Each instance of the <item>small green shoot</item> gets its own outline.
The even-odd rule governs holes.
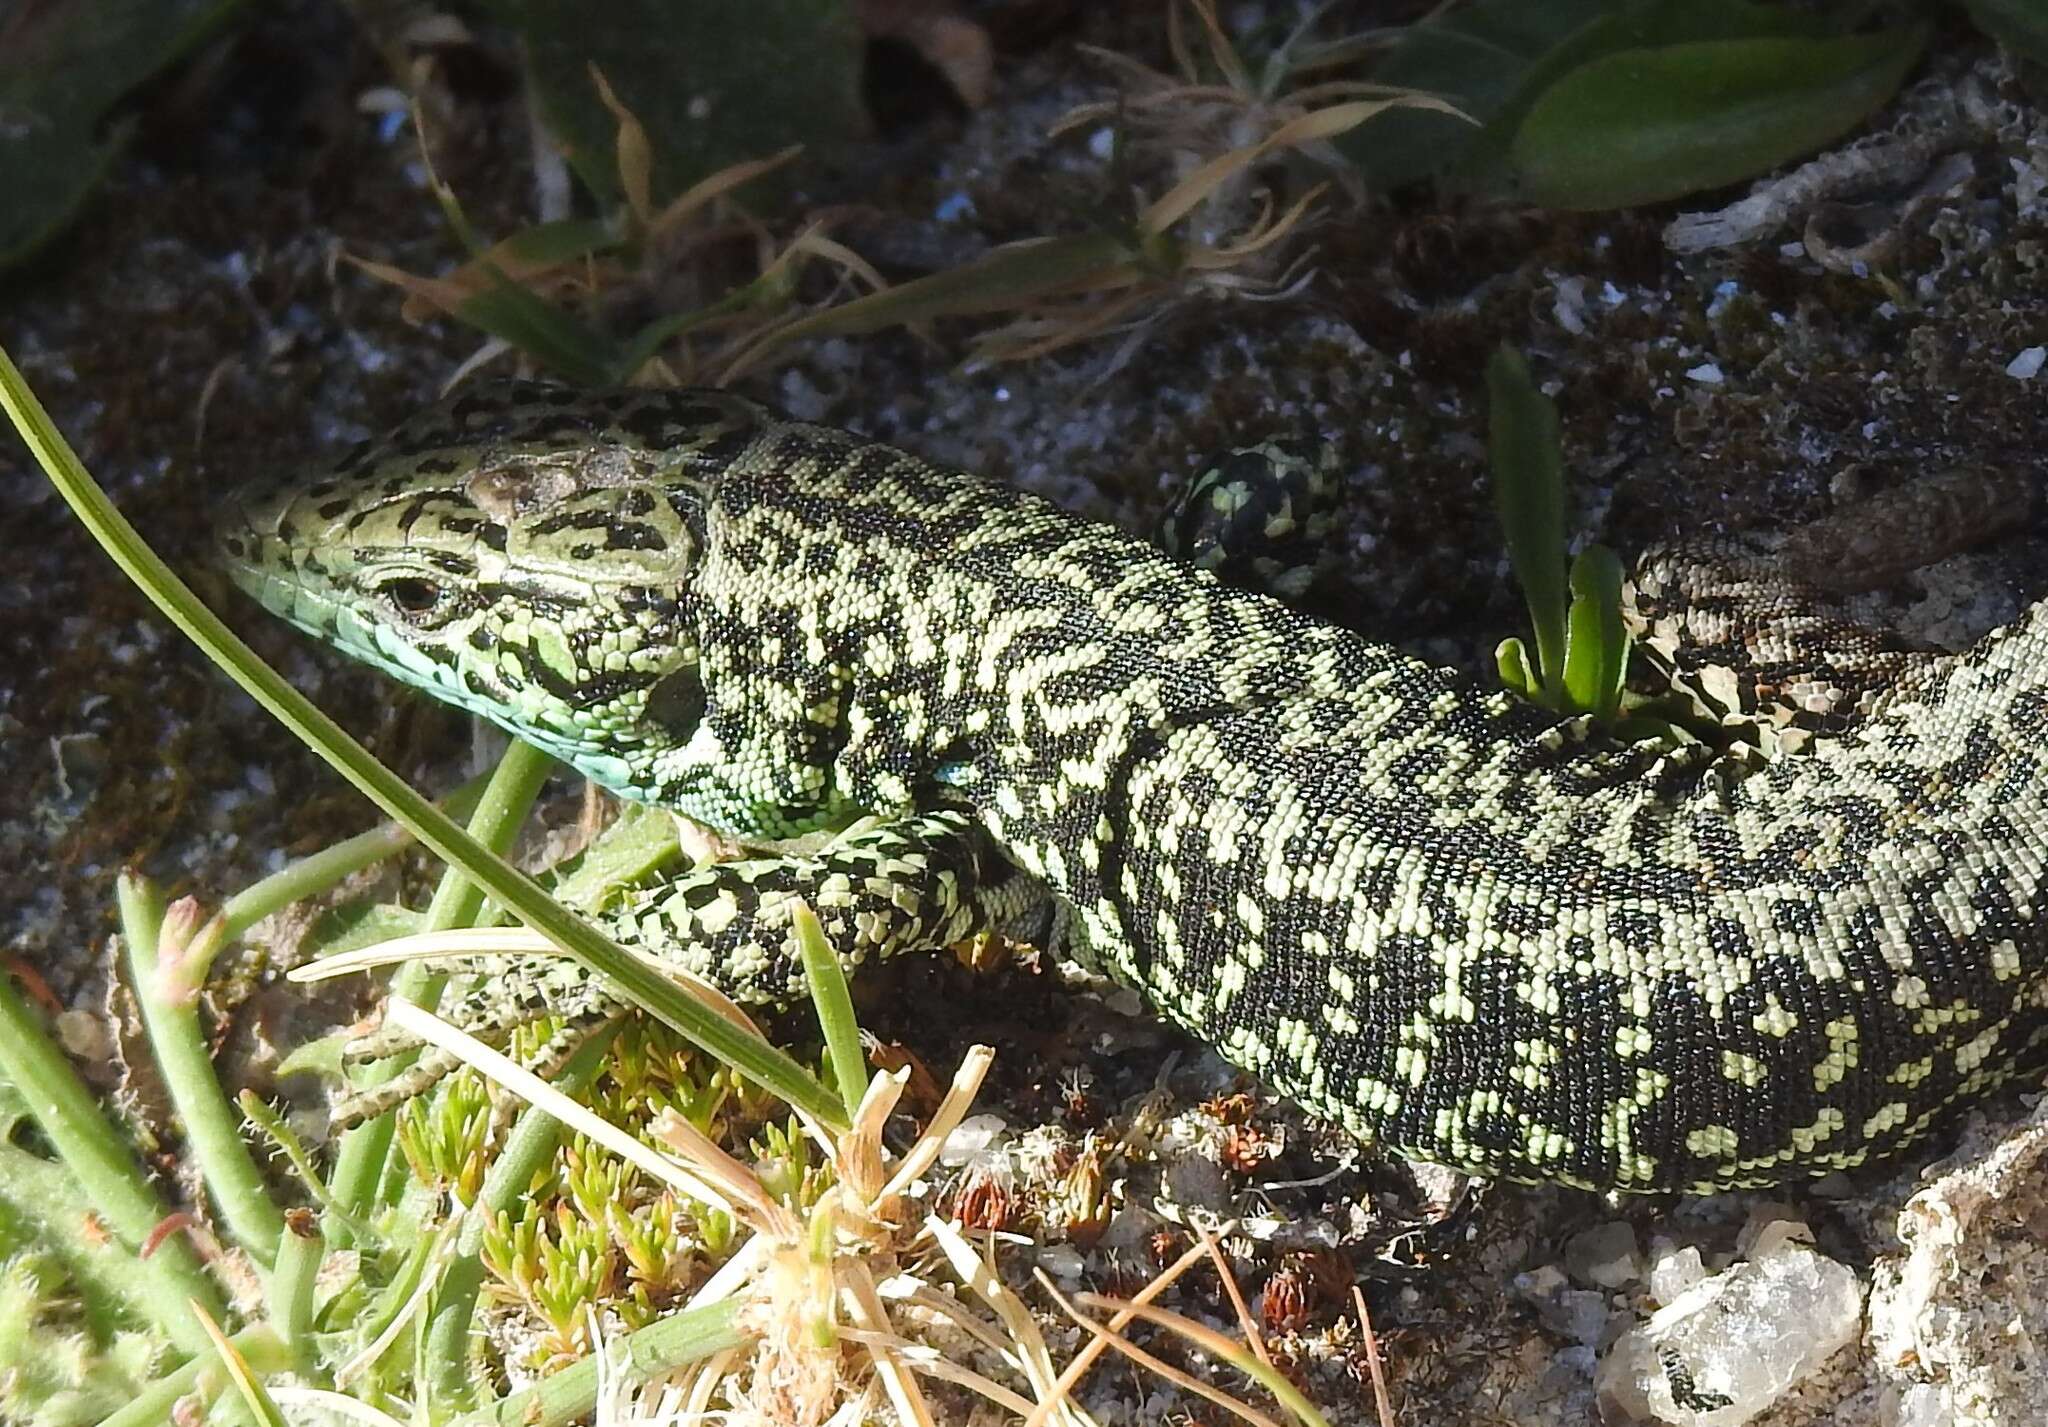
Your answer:
[[[1527,602],[1536,645],[1534,656],[1518,636],[1503,640],[1495,652],[1501,681],[1517,694],[1563,715],[1589,714],[1608,724],[1619,718],[1631,644],[1621,610],[1623,571],[1618,557],[1606,546],[1592,545],[1570,560],[1565,533],[1565,494],[1556,407],[1535,385],[1521,354],[1503,346],[1489,362],[1490,456],[1496,505],[1512,565]]]
[[[868,1090],[866,1059],[843,968],[825,936],[816,914],[806,905],[796,909],[794,922],[806,977],[825,1038],[832,1077],[850,1119],[855,1116]]]

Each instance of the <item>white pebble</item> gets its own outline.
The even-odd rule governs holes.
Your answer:
[[[966,1118],[948,1135],[940,1154],[941,1163],[949,1167],[960,1168],[986,1150],[1007,1128],[1006,1122],[996,1114],[983,1114]]]
[[[1853,1271],[1796,1242],[1781,1238],[1774,1249],[1698,1284],[1617,1340],[1601,1365],[1595,1382],[1599,1397],[1622,1412],[1683,1427],[1739,1427],[1755,1418],[1857,1336],[1862,1314],[1862,1290]]]

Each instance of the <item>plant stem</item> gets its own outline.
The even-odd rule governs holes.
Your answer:
[[[307,1240],[290,1234],[278,1253],[270,1297],[284,1340],[298,1353],[305,1349],[313,1311],[314,1279],[323,1261],[327,1241],[347,1242],[355,1238],[352,1224],[367,1217],[386,1178],[396,1118],[387,1113],[350,1130],[341,1139],[326,1194],[334,1209],[322,1217],[320,1233]],[[494,849],[508,846],[552,764],[544,754],[515,742],[485,783],[471,815],[471,826],[478,837]],[[462,918],[447,925],[461,925],[473,919],[482,902],[468,882],[451,867],[443,879],[430,906],[429,917]],[[407,965],[394,976],[391,992],[431,1007],[444,979]],[[357,1083],[374,1084],[400,1072],[406,1061],[396,1058],[367,1068]]]
[[[101,1115],[93,1098],[57,1047],[47,1038],[10,977],[0,976],[0,1073],[16,1090],[101,1220],[134,1253],[149,1243],[168,1213],[138,1169],[117,1130]],[[178,1349],[189,1356],[212,1356],[211,1342],[188,1306],[194,1302],[218,1318],[223,1311],[220,1299],[187,1238],[173,1233],[155,1245],[146,1260],[149,1316]]]
[[[308,1224],[309,1232],[296,1232],[289,1220],[280,1237],[269,1287],[268,1304],[274,1328],[300,1371],[305,1371],[311,1363],[311,1331],[318,1271],[326,1255],[326,1239],[316,1220]]]
[[[65,1296],[79,1306],[82,1329],[104,1342],[121,1329],[155,1322],[157,1302],[152,1296],[157,1271],[118,1239],[104,1233],[95,1215],[79,1212],[80,1184],[64,1164],[39,1157],[27,1150],[0,1142],[0,1230],[10,1243],[34,1245],[34,1252],[50,1254],[62,1263],[70,1285]]]
[[[188,1393],[202,1386],[209,1396],[226,1385],[226,1371],[209,1338],[206,1352],[160,1379],[125,1406],[100,1422],[99,1427],[162,1427],[166,1423],[188,1419],[173,1416],[173,1406]],[[288,1370],[293,1365],[284,1343],[269,1325],[258,1323],[228,1339],[254,1371],[267,1376]]]
[[[489,779],[470,819],[469,834],[494,855],[509,847],[553,765],[548,756],[524,743],[513,741]],[[395,1114],[385,1113],[352,1128],[343,1136],[330,1179],[330,1191],[351,1215],[362,1216],[373,1206],[384,1179],[395,1131]],[[424,919],[421,931],[447,930],[472,924],[482,908],[482,893],[452,865],[444,872]],[[391,979],[390,994],[430,1009],[437,1003],[447,975],[418,962],[400,966]],[[413,1058],[401,1055],[368,1067],[356,1078],[356,1084],[370,1087],[387,1081],[403,1071]]]
[[[301,859],[247,887],[221,905],[221,943],[232,942],[260,920],[293,903],[327,891],[348,876],[414,844],[414,837],[401,823],[385,823]],[[454,817],[469,817],[487,784],[488,775],[478,775],[442,799],[444,808]]]
[[[228,1235],[269,1271],[285,1226],[261,1172],[242,1137],[242,1118],[224,1093],[214,1069],[198,1013],[196,990],[177,964],[189,946],[194,920],[195,904],[182,901],[167,920],[158,891],[145,877],[125,871],[117,882],[117,900],[133,988],[154,1059],[184,1127],[186,1142],[216,1203]]]

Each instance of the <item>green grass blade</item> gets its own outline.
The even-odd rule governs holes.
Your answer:
[[[1627,669],[1629,643],[1620,605],[1624,573],[1620,560],[1610,548],[1596,544],[1585,549],[1573,563],[1569,580],[1572,594],[1563,677],[1570,708],[1610,721],[1618,711]]]
[[[180,902],[167,917],[155,886],[133,871],[124,871],[117,881],[117,902],[134,992],[155,1063],[185,1128],[185,1140],[218,1209],[229,1236],[267,1270],[272,1266],[284,1229],[284,1218],[269,1196],[265,1178],[243,1137],[243,1119],[222,1090],[198,1007],[199,989],[178,963],[186,960],[198,909],[191,901]]]
[[[1496,672],[1503,686],[1513,693],[1532,702],[1543,703],[1545,696],[1539,675],[1531,668],[1527,647],[1519,637],[1511,636],[1500,641],[1495,650]]]
[[[0,976],[0,1075],[19,1093],[39,1127],[83,1190],[87,1204],[132,1251],[150,1242],[168,1212],[142,1175],[124,1141],[54,1043],[46,1037],[10,977]],[[211,1341],[187,1307],[196,1302],[217,1316],[222,1312],[221,1300],[184,1234],[171,1234],[155,1245],[147,1260],[151,1317],[170,1340],[187,1355],[211,1356]]]
[[[799,905],[793,919],[808,986],[827,1045],[834,1077],[850,1120],[866,1095],[868,1083],[866,1059],[844,972],[829,943],[816,916],[808,905]]]
[[[1561,689],[1568,612],[1564,491],[1556,408],[1535,386],[1522,355],[1505,345],[1490,359],[1487,370],[1490,417],[1489,451],[1494,497],[1513,569],[1524,592],[1536,641],[1536,672],[1552,703]]]

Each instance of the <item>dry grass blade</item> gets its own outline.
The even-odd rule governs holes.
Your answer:
[[[837,1145],[826,1145],[850,1194],[871,1212],[886,1212],[881,1202],[884,1164],[882,1132],[901,1097],[910,1075],[907,1069],[873,1075],[848,1131],[838,1137]]]
[[[1042,1287],[1065,1314],[1095,1339],[1163,1378],[1258,1427],[1281,1427],[1276,1421],[1220,1389],[1199,1380],[1139,1347],[1109,1327],[1086,1316],[1061,1294],[1042,1270],[1034,1270]]]
[[[403,936],[336,954],[291,970],[286,979],[299,983],[316,982],[409,960],[434,961],[505,955],[563,955],[552,942],[525,927],[455,929]],[[628,948],[640,961],[660,971],[710,1009],[739,1028],[760,1039],[761,1031],[744,1010],[717,988],[666,961],[637,949]]]
[[[1030,1400],[973,1370],[951,1361],[929,1346],[860,1328],[842,1329],[842,1337],[872,1350],[886,1350],[913,1372],[961,1386],[1020,1416],[1029,1415],[1034,1405]]]
[[[685,1409],[681,1418],[683,1422],[708,1421],[712,1396],[731,1371],[739,1356],[739,1349],[728,1348],[721,1351],[700,1365],[688,1378],[688,1390]]]
[[[1322,191],[1321,185],[1306,193],[1287,211],[1268,223],[1264,213],[1234,244],[1196,251],[1189,256],[1189,267],[1201,271],[1232,268],[1291,233],[1307,216]]]
[[[1049,1414],[1057,1412],[1062,1422],[1077,1423],[1084,1420],[1078,1410],[1065,1401],[1066,1388],[1055,1373],[1050,1352],[1029,1310],[1001,1280],[992,1259],[976,1253],[956,1225],[928,1216],[924,1229],[936,1242],[960,1281],[994,1312],[1009,1336],[1006,1355],[1028,1381],[1039,1400],[1035,1406],[1027,1404],[1028,1421],[1043,1422]]]
[[[870,1352],[882,1382],[900,1418],[916,1427],[935,1427],[935,1422],[914,1377],[892,1348],[871,1346]],[[842,1260],[840,1280],[851,1318],[879,1339],[898,1339],[867,1267],[860,1260]]]
[[[1429,108],[1457,115],[1458,111],[1441,101],[1422,96],[1354,101],[1304,113],[1285,122],[1257,142],[1222,153],[1194,170],[1147,208],[1140,221],[1150,231],[1163,232],[1234,177],[1274,151],[1322,142],[1343,133],[1396,106]]]
[[[1232,1304],[1251,1350],[1269,1370],[1273,1364],[1257,1325],[1249,1311],[1229,1264],[1222,1253],[1219,1241],[1205,1229],[1197,1227],[1198,1240],[1214,1264],[1225,1291]]]
[[[264,1383],[205,1307],[195,1300],[188,1300],[188,1308],[196,1316],[247,1411],[261,1427],[284,1427],[285,1421]]]
[[[1224,86],[1170,84],[1138,62],[1111,51],[1081,45],[1082,51],[1114,68],[1127,70],[1142,83],[1159,85],[1142,93],[1122,95],[1118,100],[1093,102],[1076,106],[1057,118],[1047,130],[1048,138],[1058,138],[1085,126],[1169,106],[1207,105],[1241,107],[1245,96]]]
[[[1376,1407],[1381,1427],[1396,1427],[1377,1338],[1373,1327],[1365,1298],[1359,1285],[1354,1283],[1352,1287],[1353,1298],[1362,1332],[1362,1342],[1366,1355],[1369,1374],[1373,1385]]]
[[[726,193],[795,159],[802,151],[802,145],[792,145],[766,158],[735,163],[700,180],[667,205],[649,224],[650,233],[664,235],[684,224],[701,209]]]
[[[1104,1296],[1086,1293],[1076,1296],[1084,1305],[1108,1312],[1130,1311],[1137,1317],[1183,1337],[1218,1359],[1259,1382],[1283,1404],[1297,1419],[1311,1427],[1329,1427],[1324,1417],[1284,1376],[1237,1343],[1205,1325],[1150,1304],[1140,1304]]]
[[[1024,1427],[1042,1427],[1052,1402],[1061,1400],[1111,1345],[1110,1338],[1094,1337],[1075,1357],[1061,1373],[1048,1397],[1027,1422]],[[1136,1296],[1134,1302],[1147,1302],[1164,1291],[1205,1255],[1203,1246],[1196,1244],[1183,1252],[1180,1257],[1154,1277]],[[1128,1324],[1134,1315],[1120,1312],[1108,1325],[1112,1334]]]
[[[871,291],[879,292],[890,286],[878,269],[852,250],[837,242],[823,236],[824,223],[814,223],[790,242],[787,252],[818,257],[831,263],[865,283]]]
[[[964,1303],[948,1294],[942,1293],[906,1272],[880,1283],[878,1288],[885,1300],[899,1303],[903,1308],[920,1310],[929,1317],[943,1320],[953,1328],[974,1338],[987,1350],[999,1356],[1020,1373],[1025,1371],[1017,1342],[1000,1334]]]
[[[623,271],[614,263],[602,260],[593,244],[611,239],[601,236],[595,224],[572,230],[579,240],[564,247],[540,242],[538,230],[528,230],[501,240],[439,279],[423,277],[383,263],[343,253],[343,260],[406,293],[400,315],[414,324],[436,314],[464,317],[465,305],[493,291],[502,281],[536,293],[591,292],[620,279]]]
[[[1020,318],[974,339],[973,346],[977,360],[985,362],[1033,360],[1112,330],[1147,303],[1152,294],[1137,291],[1105,303],[1091,305],[1077,312],[1068,310],[1052,316]]]
[[[452,314],[461,302],[473,293],[473,289],[461,285],[454,276],[438,279],[421,277],[394,266],[344,253],[341,259],[362,271],[397,288],[406,295],[400,311],[405,321],[417,323],[431,312]]]
[[[716,1187],[717,1202],[731,1207],[731,1212],[755,1232],[780,1242],[796,1242],[802,1235],[802,1226],[796,1215],[766,1191],[754,1171],[736,1159],[676,1111],[665,1107],[648,1126],[649,1135],[675,1152],[703,1181]]]
[[[501,955],[546,954],[553,944],[525,927],[467,928],[408,935],[341,952],[290,969],[285,979],[298,984],[314,983],[407,961],[426,962]]]
[[[368,1427],[406,1427],[405,1423],[362,1400],[329,1390],[286,1386],[272,1386],[269,1394],[280,1407],[296,1407],[303,1411],[292,1420],[307,1422],[329,1419],[364,1423]]]
[[[616,121],[615,162],[623,193],[630,211],[643,228],[651,225],[655,217],[651,198],[652,147],[645,128],[637,118],[617,97],[597,64],[592,61],[587,67],[600,100]]]
[[[923,1134],[876,1197],[880,1201],[902,1194],[939,1156],[945,1139],[965,1117],[993,1061],[994,1053],[990,1046],[976,1045],[969,1048],[954,1076],[952,1084]]]
[[[1214,62],[1232,88],[1242,92],[1253,92],[1255,85],[1234,45],[1230,41],[1215,13],[1213,0],[1189,0],[1190,6],[1201,20]]]

